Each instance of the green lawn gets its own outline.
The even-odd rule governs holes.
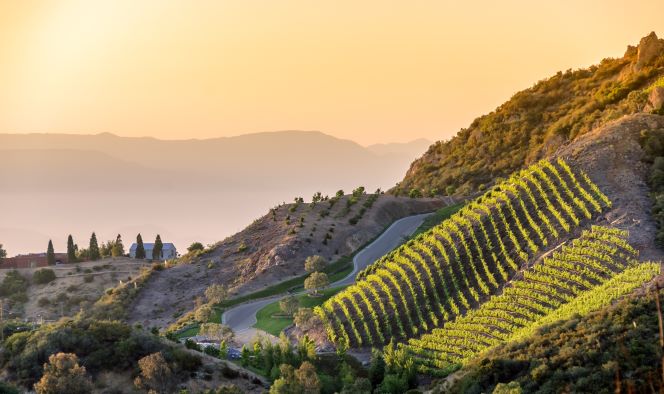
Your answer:
[[[198,335],[199,329],[199,324],[195,323],[187,327],[182,331],[175,335],[179,339],[180,339]],[[212,323],[221,323],[221,316],[224,310],[223,308],[215,307],[208,321]]]
[[[273,335],[278,336],[287,327],[293,323],[293,318],[287,317],[273,316],[281,312],[278,301],[275,301],[259,310],[256,315],[257,319],[257,323],[253,326],[267,332]],[[297,297],[300,307],[312,308],[321,304],[335,294],[342,290],[345,286],[327,289],[322,291],[322,296],[318,297],[311,297],[307,294],[298,295]]]

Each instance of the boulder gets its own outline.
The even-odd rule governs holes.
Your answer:
[[[653,113],[654,112],[661,113],[664,109],[664,86],[658,86],[653,88],[648,97],[649,107]]]

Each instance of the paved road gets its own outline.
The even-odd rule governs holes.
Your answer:
[[[374,241],[355,255],[353,260],[354,268],[352,272],[345,278],[331,284],[330,287],[334,287],[344,285],[348,285],[354,283],[356,274],[377,259],[392,250],[402,242],[403,238],[411,235],[422,223],[426,217],[431,214],[427,213],[407,217],[397,220]],[[227,311],[223,314],[221,319],[223,324],[227,324],[238,334],[238,338],[253,337],[255,330],[251,328],[256,322],[256,314],[260,309],[269,304],[282,298],[284,294],[241,304]]]

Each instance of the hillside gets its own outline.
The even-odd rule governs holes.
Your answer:
[[[387,195],[364,194],[358,189],[356,196],[346,195],[315,203],[284,204],[276,207],[243,230],[214,245],[211,249],[196,257],[184,256],[183,263],[155,273],[145,285],[129,313],[129,320],[151,326],[164,327],[194,307],[195,298],[202,296],[208,286],[215,283],[227,285],[233,298],[304,274],[304,259],[315,254],[323,256],[328,262],[334,262],[350,254],[372,239],[396,219],[413,214],[432,211],[445,204],[444,200],[399,198]],[[341,269],[346,270],[349,265],[342,265]]]
[[[73,316],[81,310],[89,309],[104,293],[107,289],[115,287],[119,282],[126,282],[140,275],[142,270],[150,267],[150,263],[126,258],[110,258],[92,262],[86,262],[46,267],[54,272],[54,277],[45,283],[37,283],[34,273],[43,269],[37,268],[20,269],[16,271],[28,281],[25,293],[25,302],[10,302],[5,304],[6,312],[9,316],[33,322],[46,321],[55,321],[65,316]],[[1,283],[11,270],[4,269],[0,271],[0,281]]]
[[[655,243],[657,228],[651,214],[652,203],[647,184],[650,169],[641,143],[648,135],[660,135],[664,129],[664,116],[636,113],[607,123],[560,147],[548,157],[498,182],[483,195],[470,202],[459,212],[376,262],[358,275],[357,282],[315,309],[330,341],[338,347],[364,348],[396,343],[402,357],[411,358],[416,371],[426,375],[443,376],[471,364],[486,351],[505,343],[513,343],[530,338],[542,326],[598,310],[635,291],[643,292],[660,273],[664,253]]]
[[[439,141],[429,147],[426,153],[412,164],[402,181],[391,191],[398,195],[408,194],[414,188],[426,195],[435,194],[471,193],[494,181],[498,177],[505,177],[515,171],[550,155],[567,142],[621,116],[654,109],[649,103],[647,87],[664,75],[664,40],[658,39],[654,32],[642,39],[637,47],[629,46],[622,58],[602,60],[600,64],[584,69],[564,71],[537,83],[533,87],[517,93],[494,111],[478,118],[448,141]]]

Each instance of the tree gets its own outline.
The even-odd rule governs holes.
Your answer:
[[[228,326],[223,324],[213,323],[202,323],[199,330],[199,335],[207,337],[214,340],[225,342],[229,342],[233,340],[235,334],[232,329]]]
[[[111,249],[111,256],[114,257],[120,257],[124,255],[125,255],[124,245],[123,244],[122,239],[120,234],[118,234],[114,243]]]
[[[295,373],[296,378],[298,382],[301,385],[303,394],[316,394],[320,393],[321,388],[321,384],[317,374],[314,366],[308,361],[304,361],[300,367]]]
[[[317,272],[313,272],[309,277],[305,279],[304,286],[306,290],[312,290],[312,295],[316,296],[319,295],[319,290],[328,286],[329,282],[327,275],[325,273]]]
[[[88,251],[88,258],[93,261],[98,260],[100,257],[100,252],[97,239],[96,234],[93,232],[90,239]]]
[[[196,309],[194,316],[197,321],[201,323],[205,323],[208,322],[212,314],[212,308],[209,304],[205,304],[200,306]]]
[[[303,330],[308,330],[319,322],[318,316],[314,314],[313,310],[310,308],[298,308],[298,311],[293,315],[295,326]]]
[[[299,300],[294,296],[290,295],[283,298],[279,301],[279,305],[282,312],[290,316],[292,316],[297,310],[299,306]]]
[[[369,370],[369,378],[373,387],[375,387],[383,381],[385,373],[385,367],[386,367],[384,359],[380,351],[374,348],[371,352],[371,358]]]
[[[204,249],[204,247],[202,243],[200,242],[194,242],[187,248],[188,252],[192,253],[192,252],[205,250]]]
[[[246,367],[247,366],[249,365],[250,359],[250,352],[246,344],[242,346],[241,351],[241,364]]]
[[[6,258],[7,254],[6,250],[3,248],[3,244],[0,243],[0,259],[2,259]]]
[[[152,253],[152,259],[155,260],[161,260],[163,255],[162,250],[163,252],[163,244],[159,234],[157,234],[153,248]]]
[[[365,378],[357,378],[349,385],[345,385],[342,390],[340,394],[371,394],[372,390],[371,384],[369,380]]]
[[[519,383],[515,381],[508,383],[498,383],[493,392],[493,394],[520,394],[523,392],[521,387]]]
[[[229,350],[227,342],[224,340],[222,340],[219,347],[219,358],[223,359],[227,359]]]
[[[135,259],[145,259],[146,255],[142,238],[140,232],[137,236],[136,243]]]
[[[161,352],[157,352],[144,357],[138,361],[138,365],[141,372],[139,376],[135,379],[135,384],[138,388],[156,391],[158,393],[165,393],[170,391],[173,379],[173,375],[172,371]]]
[[[321,256],[317,255],[313,255],[308,257],[305,261],[305,271],[310,272],[322,271],[328,262]]]
[[[92,382],[87,375],[85,367],[79,366],[77,355],[70,353],[64,353],[60,352],[49,357],[49,362],[44,364],[44,373],[39,382],[34,385],[35,391],[39,394],[58,394],[62,393],[83,394],[91,392],[93,388]]]
[[[276,379],[270,389],[269,394],[298,394],[303,393],[303,388],[295,376],[295,372],[294,367],[288,364],[281,364],[279,368],[280,375],[279,379]]]
[[[299,357],[301,361],[311,360],[315,360],[316,356],[316,352],[315,345],[314,341],[312,340],[306,334],[298,341],[297,352]]]
[[[48,265],[55,265],[55,254],[53,245],[52,240],[49,240],[49,241],[46,254],[47,260]]]
[[[205,295],[209,303],[216,304],[220,303],[226,299],[228,293],[226,287],[222,285],[218,284],[214,284],[210,286],[205,290]]]
[[[72,263],[76,261],[76,248],[71,233],[68,237],[67,245],[67,249],[68,263]]]

